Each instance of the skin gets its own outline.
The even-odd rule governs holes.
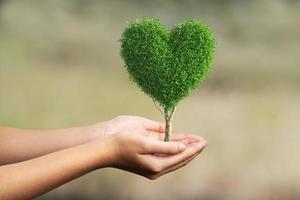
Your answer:
[[[192,160],[205,148],[207,144],[206,140],[201,137],[195,135],[181,134],[174,134],[172,142],[163,142],[164,134],[164,124],[143,118],[130,116],[121,116],[109,121],[88,126],[56,130],[39,131],[33,130],[25,130],[10,128],[0,128],[0,199],[4,200],[17,199],[31,199],[43,194],[61,185],[85,174],[98,169],[108,167],[112,167],[128,171],[145,177],[151,179],[155,179],[165,174],[178,169],[184,166]]]

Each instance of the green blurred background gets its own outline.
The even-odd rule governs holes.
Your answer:
[[[140,17],[157,17],[167,26],[192,18],[200,19],[211,26],[217,39],[217,45],[214,68],[208,79],[189,97],[180,103],[174,121],[175,131],[199,134],[209,139],[209,146],[202,155],[183,169],[154,181],[112,169],[99,170],[65,185],[41,197],[40,199],[146,199],[178,200],[183,199],[194,200],[281,199],[296,200],[300,199],[300,138],[299,134],[300,110],[300,96],[299,92],[300,76],[300,0],[210,0],[202,1],[190,0],[114,1],[86,0],[0,0],[0,125],[24,128],[57,128],[84,125],[110,119],[118,115],[138,115],[162,121],[162,117],[149,98],[130,82],[119,55],[120,44],[118,40],[127,22]]]

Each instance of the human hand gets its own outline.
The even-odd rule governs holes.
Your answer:
[[[207,144],[206,140],[201,137],[193,135],[179,134],[174,134],[174,141],[170,142],[163,142],[163,136],[159,133],[148,136],[135,132],[123,132],[114,134],[107,138],[109,150],[109,160],[107,166],[122,169],[145,177],[151,179],[155,179],[165,174],[178,169],[184,166],[192,160],[205,148]]]
[[[141,134],[146,135],[152,132],[163,133],[164,133],[165,129],[165,125],[163,123],[154,121],[152,120],[137,116],[120,116],[108,121],[92,125],[92,126],[88,127],[88,132],[90,136],[91,140],[100,138],[104,138],[119,132],[131,132],[133,131]]]

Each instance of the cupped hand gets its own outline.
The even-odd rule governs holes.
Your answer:
[[[133,132],[131,131],[137,132],[144,135],[148,134],[150,132],[154,132],[163,133],[165,130],[165,126],[163,123],[154,121],[152,120],[137,116],[127,116],[123,115],[125,116],[119,116],[108,121],[100,123],[95,124],[87,127],[87,132],[90,139],[88,140],[92,140],[101,138],[105,138],[119,132]]]
[[[174,141],[170,142],[163,142],[163,137],[161,133],[153,132],[149,135],[141,134],[135,131],[133,132],[126,132],[116,133],[107,138],[111,150],[110,155],[110,161],[108,166],[117,168],[132,172],[151,179],[156,179],[162,175],[178,169],[184,166],[192,160],[205,148],[207,144],[206,140],[199,136],[183,134],[174,134]]]

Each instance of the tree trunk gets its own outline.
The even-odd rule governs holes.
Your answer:
[[[175,107],[173,108],[169,111],[168,109],[164,109],[165,125],[165,136],[164,141],[167,142],[172,140],[172,120],[175,109]]]

